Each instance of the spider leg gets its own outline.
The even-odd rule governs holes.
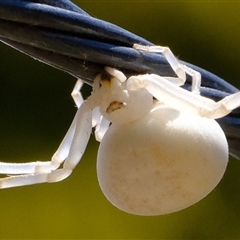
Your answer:
[[[120,71],[114,68],[106,66],[104,69],[112,76],[116,77],[119,81],[123,83],[124,82],[127,80],[126,76]]]
[[[185,90],[173,84],[163,77],[153,74],[144,74],[146,75],[133,76],[129,78],[127,82],[128,85],[128,89],[135,90],[140,88],[144,88],[148,90],[153,96],[161,102],[168,106],[172,106],[180,111],[182,111],[209,118],[215,119],[223,117],[230,113],[233,110],[240,106],[240,92],[230,95],[226,97],[218,102],[212,100],[193,93]]]
[[[92,111],[89,107],[87,101],[84,101],[77,113],[76,126],[73,138],[71,144],[68,156],[67,157],[63,164],[63,168],[62,169],[58,169],[51,172],[48,177],[48,182],[53,182],[57,181],[62,180],[71,174],[71,173],[81,159],[84,153],[88,143],[91,134],[92,124]]]
[[[192,78],[192,92],[199,94],[200,90],[201,82],[201,74],[198,72],[190,68],[185,65],[181,64],[168,47],[156,46],[147,46],[136,44],[134,44],[134,48],[138,50],[149,52],[158,53],[162,53],[169,63],[173,70],[176,74],[178,78],[172,77],[163,77],[166,79],[179,86],[183,85],[185,83],[186,79],[186,74],[190,75]]]
[[[186,75],[185,70],[182,65],[183,64],[180,64],[178,60],[174,55],[171,50],[167,47],[157,46],[146,46],[138,44],[134,44],[133,47],[134,48],[137,50],[155,53],[160,53],[164,55],[164,56],[167,60],[175,73],[176,73],[177,77],[178,78],[170,77],[166,77],[167,79],[171,81],[175,80],[174,83],[179,86],[183,85],[185,83],[186,79]]]
[[[84,100],[80,91],[84,83],[81,79],[78,79],[75,85],[71,94],[72,97],[77,107],[79,108],[84,101]]]
[[[61,156],[60,155],[62,154],[59,154],[58,159],[62,159],[63,160],[54,161],[55,157],[53,157],[52,161],[40,161],[25,163],[0,163],[0,173],[3,174],[29,174],[53,170],[59,167],[66,157],[65,155]],[[71,94],[78,109],[83,102],[84,101],[80,92],[81,89],[83,85],[83,81],[80,79],[78,79]],[[71,142],[71,139],[73,135],[75,128],[76,121],[74,119],[73,122],[68,132],[65,137],[65,140],[63,140],[65,146],[66,146],[66,142]]]
[[[53,156],[51,162],[47,162],[47,164],[54,165],[54,169],[48,167],[44,167],[45,165],[41,165],[40,166],[38,162],[25,165],[30,166],[36,164],[38,171],[34,171],[31,173],[25,171],[26,174],[12,176],[0,179],[0,188],[7,188],[21,186],[30,185],[39,183],[50,182],[55,182],[60,181],[66,178],[71,174],[73,170],[80,160],[86,148],[88,141],[90,137],[91,129],[91,110],[88,106],[86,100],[78,110],[70,127],[66,135],[60,145],[58,149]],[[56,165],[57,166],[64,162],[62,169],[56,169]],[[15,168],[21,167],[23,164],[16,164]],[[14,174],[19,174],[18,172]]]
[[[101,113],[99,111],[99,107],[95,107],[92,111],[92,128],[96,126],[97,126],[95,132],[95,137],[97,141],[101,141],[102,138],[105,133],[106,132],[102,133],[101,127],[99,130],[99,125],[102,119]],[[84,101],[84,100],[81,93],[81,89],[84,83],[81,79],[78,79],[75,85],[71,94],[71,95],[74,100],[74,101],[78,108],[79,108]],[[106,129],[105,132],[108,128],[108,125]]]
[[[192,77],[192,85],[191,90],[193,93],[200,94],[201,80],[201,74],[198,72],[190,68],[185,65],[182,65],[185,71],[188,75]]]
[[[48,171],[56,169],[59,166],[50,161],[34,161],[36,162],[20,163],[12,163],[0,162],[0,174],[27,174],[36,173],[40,171]]]
[[[216,119],[225,116],[235,109],[239,107],[240,105],[240,92],[238,92],[228,96],[217,102],[212,102],[214,103],[209,104],[209,109],[206,110],[209,110],[205,112],[204,108],[203,110],[203,115],[207,117]]]
[[[99,122],[96,127],[95,132],[95,137],[97,141],[101,142],[102,139],[109,127],[110,122],[105,118],[102,115],[101,118]]]
[[[94,127],[100,122],[101,118],[101,114],[99,110],[99,107],[95,107],[92,111],[92,127]]]
[[[66,158],[68,155],[71,144],[73,137],[75,131],[77,114],[76,115],[67,133],[61,143],[58,149],[53,156],[51,161],[42,162],[36,161],[38,162],[22,163],[0,163],[0,174],[13,174],[13,176],[8,177],[0,179],[0,188],[7,188],[34,184],[42,182],[46,182],[45,178],[47,173],[49,173],[53,170],[57,169],[60,165]],[[16,175],[20,173],[22,175]]]
[[[60,145],[58,149],[53,156],[51,161],[38,161],[26,163],[10,163],[0,162],[0,174],[37,174],[37,173],[50,171],[58,168],[61,164],[66,158],[68,154],[71,144],[75,130],[77,119],[76,121],[77,115],[78,114],[76,114],[72,122],[70,127]]]

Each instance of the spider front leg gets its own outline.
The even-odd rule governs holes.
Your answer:
[[[47,182],[55,182],[60,181],[68,177],[81,159],[84,153],[91,134],[91,120],[92,114],[87,101],[85,101],[78,110],[70,127],[66,135],[63,140],[58,149],[53,156],[51,161],[47,162],[37,162],[22,164],[0,164],[0,173],[6,173],[15,174],[12,176],[0,179],[0,188],[6,188],[29,185]],[[1,168],[6,169],[6,165],[11,166],[9,172],[3,172]],[[62,168],[56,169],[62,162],[63,164]],[[30,167],[21,167],[23,166],[27,166],[29,165],[32,167],[30,172]],[[22,175],[15,175],[20,173]]]
[[[229,114],[233,110],[240,106],[240,92],[230,95],[221,100],[216,102],[211,99],[195,94],[177,86],[173,84],[163,77],[155,74],[144,74],[146,75],[133,76],[129,78],[127,83],[128,89],[132,90],[136,90],[142,88],[146,89],[160,102],[166,105],[174,108],[179,110],[179,112],[186,112],[203,117],[214,119],[220,118],[225,116]]]
[[[84,100],[80,91],[81,91],[81,89],[84,83],[81,79],[78,79],[75,85],[71,94],[72,97],[77,107],[79,108],[84,101]]]
[[[201,79],[201,74],[198,72],[180,63],[169,48],[168,47],[156,46],[146,46],[138,44],[134,44],[133,47],[137,50],[155,53],[162,53],[165,57],[169,63],[175,73],[176,73],[177,77],[165,77],[164,75],[164,78],[175,84],[179,86],[181,86],[185,83],[186,79],[186,74],[190,75],[192,78],[192,87],[191,91],[198,94],[200,93]]]

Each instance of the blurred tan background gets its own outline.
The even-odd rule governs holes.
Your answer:
[[[82,160],[72,175],[63,182],[0,190],[0,238],[67,238],[90,239],[194,239],[240,238],[240,162],[230,157],[228,169],[222,181],[212,193],[199,203],[185,210],[173,214],[156,217],[143,217],[135,216],[122,212],[114,207],[106,200],[98,186],[95,167],[98,144],[93,138]],[[240,2],[210,2],[186,1],[182,2],[152,1],[82,1],[73,1],[95,17],[109,21],[129,30],[159,45],[168,45],[179,58],[204,68],[220,76],[240,89],[240,13]],[[69,127],[76,109],[70,95],[76,79],[67,74],[51,68],[20,53],[0,43],[0,161],[22,161],[49,160]],[[87,93],[91,88],[85,87]]]

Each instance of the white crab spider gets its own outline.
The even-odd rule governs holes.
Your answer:
[[[233,94],[218,102],[202,97],[198,94],[200,83],[200,74],[179,63],[168,48],[160,47],[146,47],[135,45],[136,49],[146,51],[163,52],[176,74],[177,78],[168,78],[153,74],[147,74],[126,78],[124,74],[118,70],[106,67],[104,72],[98,75],[94,81],[93,91],[90,97],[83,101],[80,92],[82,83],[79,79],[72,93],[73,97],[78,109],[73,121],[67,133],[51,161],[45,162],[35,162],[19,164],[11,163],[0,163],[0,173],[11,175],[5,178],[0,179],[0,188],[6,188],[46,182],[55,182],[63,180],[70,175],[80,160],[86,148],[91,132],[92,127],[96,126],[95,133],[97,140],[101,141],[98,153],[97,166],[97,171],[100,187],[109,201],[121,210],[138,215],[159,215],[174,212],[185,208],[199,201],[212,191],[221,179],[225,171],[228,160],[228,148],[226,139],[222,130],[214,119],[224,116],[240,105],[240,93]],[[184,83],[186,73],[193,76],[193,84],[192,93],[178,87]]]

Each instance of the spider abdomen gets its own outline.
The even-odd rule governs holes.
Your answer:
[[[226,169],[228,160],[228,146],[224,133],[215,120],[205,118],[198,116],[185,113],[172,108],[161,106],[157,106],[148,114],[144,118],[128,124],[118,125],[113,123],[110,127],[102,140],[98,153],[97,170],[100,187],[107,198],[111,203],[120,209],[129,213],[140,215],[160,215],[178,211],[188,207],[199,201],[207,195],[214,189],[221,179]]]

